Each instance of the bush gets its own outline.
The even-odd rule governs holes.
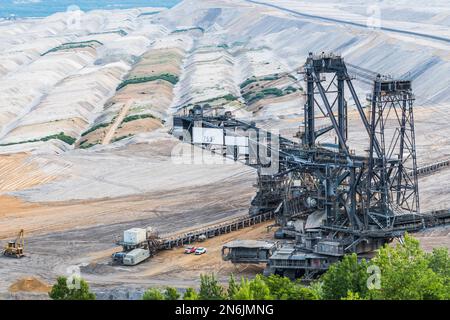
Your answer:
[[[68,279],[65,277],[57,277],[57,283],[54,285],[49,293],[49,297],[54,300],[95,300],[95,294],[89,291],[89,286],[86,281],[80,278],[74,277],[73,280],[73,287],[69,288],[68,283]],[[78,289],[76,285],[78,281],[79,287]]]
[[[255,300],[254,294],[253,293],[251,289],[249,281],[246,279],[242,278],[241,281],[239,288],[235,294],[233,296],[229,297],[231,300]]]
[[[379,290],[371,290],[369,297],[372,299],[395,300],[435,300],[448,298],[448,288],[445,284],[445,277],[440,275],[440,268],[438,262],[441,251],[433,258],[428,257],[420,247],[418,241],[406,233],[403,244],[398,244],[395,248],[387,245],[380,249],[371,263],[379,268],[381,272],[381,285]],[[365,296],[360,292],[361,297]],[[438,273],[434,272],[433,267]]]
[[[184,294],[183,296],[183,300],[198,300],[199,298],[199,297],[197,293],[193,288],[188,288]]]
[[[165,296],[163,294],[159,289],[155,288],[151,288],[145,292],[142,297],[142,300],[165,300]]]
[[[258,300],[269,300],[273,299],[271,295],[270,289],[264,280],[263,276],[258,274],[250,283],[249,286],[253,296],[253,299]]]
[[[334,299],[338,300],[347,297],[349,291],[361,294],[361,296],[366,296],[368,291],[367,284],[367,280],[369,276],[367,272],[368,265],[365,259],[359,262],[356,254],[346,255],[341,261],[331,265],[327,272],[321,277],[323,284],[323,299]]]
[[[201,275],[200,278],[201,281],[200,288],[199,296],[200,300],[221,300],[225,299],[226,296],[225,296],[223,287],[219,284],[217,278],[213,275]]]
[[[171,287],[167,287],[164,294],[165,300],[178,300],[180,297],[180,295],[176,289]]]
[[[240,288],[240,286],[237,282],[233,274],[231,274],[228,284],[227,293],[228,297],[231,299],[236,295]]]

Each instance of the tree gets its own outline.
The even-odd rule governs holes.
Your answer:
[[[196,291],[192,288],[188,288],[184,294],[183,299],[184,300],[198,300],[199,298],[199,297]]]
[[[238,290],[230,299],[235,300],[255,300],[255,298],[250,286],[250,283],[248,279],[241,278],[241,283]]]
[[[202,300],[221,300],[225,299],[226,295],[225,295],[223,287],[219,284],[217,279],[216,278],[213,274],[209,275],[200,275],[201,281],[200,287],[199,298]]]
[[[447,248],[434,248],[432,254],[427,256],[429,263],[429,267],[438,275],[443,278],[445,289],[446,300],[450,299],[450,260],[449,253]]]
[[[54,300],[95,300],[95,293],[90,292],[88,283],[84,280],[78,277],[73,277],[72,283],[68,283],[68,279],[65,277],[57,277],[57,283],[54,285],[49,293],[49,297]]]
[[[142,297],[142,300],[165,300],[165,297],[159,289],[155,288],[151,288],[145,292]]]
[[[323,283],[320,281],[315,281],[311,283],[309,287],[312,291],[313,289],[314,294],[318,299],[319,300],[323,299]]]
[[[314,289],[314,288],[303,286],[296,284],[294,284],[290,290],[287,296],[288,301],[289,300],[320,300],[320,295]]]
[[[446,289],[444,283],[444,278],[435,273],[430,267],[431,262],[419,245],[419,241],[406,234],[404,238],[404,244],[399,244],[394,248],[387,245],[380,249],[371,263],[381,268],[381,288],[378,290],[370,290],[370,297],[374,299],[411,300],[446,299]],[[438,271],[440,268],[440,257],[436,256],[433,261],[433,265]]]
[[[276,275],[269,275],[271,276],[265,278],[265,282],[268,286],[271,294],[274,299],[279,300],[288,300],[290,296],[292,291],[293,285],[292,281],[289,278]]]
[[[235,278],[233,274],[232,273],[229,279],[227,291],[227,295],[229,299],[233,299],[233,298],[237,293],[239,291],[240,287]]]
[[[355,293],[351,291],[348,291],[347,296],[340,299],[343,300],[364,300],[360,297],[359,293]]]
[[[450,277],[450,260],[449,253],[447,248],[435,248],[432,253],[427,256],[428,262],[429,260],[429,267],[436,273],[447,278]]]
[[[263,276],[262,276],[258,274],[249,284],[250,290],[252,292],[254,300],[269,300],[273,299],[270,293],[270,289],[268,286],[265,282]]]
[[[356,254],[354,252],[353,254],[344,256],[344,257],[341,261],[331,265],[327,272],[321,277],[323,294],[323,298],[335,300],[347,297],[347,293],[350,291],[355,293],[359,293],[363,297],[367,295],[368,290],[367,281],[369,274],[367,273],[368,263],[364,259],[359,262]]]
[[[176,289],[172,287],[167,287],[164,294],[165,300],[178,300],[180,297],[180,295]]]

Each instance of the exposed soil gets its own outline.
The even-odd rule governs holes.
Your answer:
[[[41,280],[35,277],[27,277],[29,278],[24,278],[17,281],[9,287],[9,291],[12,292],[27,292],[48,293],[51,289],[51,285],[49,285]]]

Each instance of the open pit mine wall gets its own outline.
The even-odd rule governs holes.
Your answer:
[[[50,152],[65,152],[88,130],[99,123],[99,119],[107,119],[111,122],[121,111],[119,105],[111,108],[110,99],[117,95],[116,89],[139,61],[150,50],[179,47],[182,51],[182,69],[177,76],[180,80],[167,104],[175,109],[187,104],[214,100],[219,97],[240,98],[239,85],[250,77],[291,71],[299,67],[308,52],[334,51],[353,64],[372,70],[397,76],[408,75],[413,81],[417,100],[419,104],[444,103],[450,99],[449,80],[450,63],[448,59],[448,43],[423,37],[414,42],[414,36],[380,30],[371,31],[358,26],[328,21],[315,17],[330,14],[313,5],[309,7],[317,14],[308,16],[295,14],[296,8],[292,1],[284,1],[275,7],[249,1],[193,1],[187,0],[169,10],[139,9],[104,11],[100,10],[82,14],[79,29],[74,30],[67,12],[40,19],[1,22],[0,69],[0,150],[4,153],[43,148]],[[438,13],[421,16],[410,9],[407,13],[424,29],[424,33],[431,32],[445,21]],[[346,8],[341,4],[332,8],[336,14]],[[347,21],[355,20],[359,12],[352,12]],[[400,28],[411,28],[405,21],[399,21]],[[390,10],[389,22],[397,17]],[[168,114],[160,110],[157,115],[162,118]],[[127,137],[115,136],[111,140]],[[430,21],[436,21],[436,26],[431,25]],[[89,141],[86,146],[96,143]]]

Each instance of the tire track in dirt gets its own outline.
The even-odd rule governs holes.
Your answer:
[[[133,100],[129,100],[124,106],[121,110],[119,114],[102,141],[102,145],[108,145],[110,142],[116,131],[128,113],[132,104],[133,104]]]

